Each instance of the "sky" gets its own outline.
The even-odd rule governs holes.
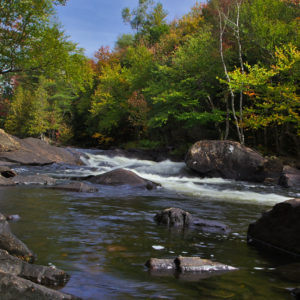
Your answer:
[[[92,57],[97,50],[102,46],[109,46],[113,49],[118,36],[125,33],[132,33],[129,25],[123,23],[121,13],[123,8],[127,7],[134,8],[138,6],[138,0],[68,0],[66,6],[59,6],[57,9],[58,18],[70,40],[78,44],[78,46],[84,48],[87,56]],[[176,17],[180,17],[189,12],[191,7],[198,1],[195,0],[160,0],[164,8],[168,13],[168,20],[170,21]]]

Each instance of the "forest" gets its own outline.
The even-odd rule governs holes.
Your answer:
[[[113,50],[99,42],[99,48],[92,59],[85,56],[83,50],[69,40],[55,17],[55,6],[65,5],[65,1],[45,0],[0,1],[0,127],[19,137],[38,137],[59,144],[106,148],[115,147],[153,149],[166,148],[176,155],[182,155],[196,140],[209,139],[231,139],[254,148],[267,155],[286,155],[300,157],[300,103],[299,94],[300,60],[299,41],[300,6],[298,0],[210,0],[205,3],[196,3],[189,13],[168,23],[167,13],[161,3],[148,0],[139,0],[135,9],[124,8],[120,17],[135,33],[119,35]]]

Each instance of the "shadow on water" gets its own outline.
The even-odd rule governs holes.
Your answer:
[[[54,264],[70,273],[71,279],[62,291],[70,293],[86,299],[233,299],[238,300],[245,299],[272,299],[277,300],[292,299],[287,289],[296,284],[277,276],[276,267],[287,262],[277,258],[263,255],[246,243],[246,234],[248,225],[259,217],[262,211],[271,207],[271,202],[245,201],[229,201],[205,195],[201,197],[178,190],[164,187],[157,191],[146,191],[133,190],[127,187],[109,187],[99,186],[99,192],[94,194],[82,194],[35,187],[0,187],[0,212],[7,214],[19,214],[22,218],[17,222],[11,223],[12,230],[19,237],[38,255],[38,264]],[[152,276],[143,264],[151,257],[162,258],[172,258],[179,255],[198,256],[238,267],[238,271],[196,281],[174,276]],[[198,230],[175,231],[155,224],[152,217],[159,211],[170,206],[183,208],[197,217],[220,221],[231,227],[231,233],[227,235],[212,233],[204,233]],[[198,185],[213,184],[209,189],[229,189],[228,182],[202,183],[198,181]],[[244,192],[252,188],[239,186],[235,189]],[[254,191],[260,193],[265,187],[256,186]],[[139,168],[143,168],[140,162],[134,162]],[[153,169],[158,168],[149,162],[149,166]],[[281,195],[271,190],[277,198]],[[181,164],[171,168],[182,168]],[[23,172],[33,172],[29,168]],[[85,171],[75,170],[77,174]],[[56,173],[52,168],[48,172]]]

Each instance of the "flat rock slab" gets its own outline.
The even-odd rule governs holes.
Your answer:
[[[195,281],[217,275],[220,275],[232,271],[238,270],[237,268],[227,265],[198,257],[184,257],[180,256],[174,259],[164,259],[152,258],[147,261],[145,265],[147,266],[153,275],[160,276],[168,276],[173,275],[181,279]]]
[[[89,176],[85,178],[84,179],[88,180],[93,183],[107,185],[129,185],[135,187],[140,187],[145,188],[149,190],[154,189],[158,186],[160,186],[161,185],[151,181],[150,181],[139,176],[133,172],[128,170],[122,169],[120,168],[106,173],[94,176]]]
[[[230,141],[204,140],[195,143],[189,150],[186,156],[185,161],[187,166],[198,173],[202,176],[211,177],[220,177],[230,179],[257,182],[263,182],[266,176],[264,168],[267,160],[257,152],[236,142]]]
[[[0,221],[0,248],[9,252],[9,254],[14,255],[23,259],[27,261],[32,261],[34,260],[34,256],[33,252],[29,250],[27,246],[12,233],[9,226],[8,222],[4,220]]]
[[[249,225],[248,229],[247,238],[248,243],[258,247],[276,251],[286,255],[290,255],[300,257],[300,198],[285,201],[277,204],[270,210],[262,214],[262,217],[255,222]]]
[[[54,189],[63,190],[73,192],[79,192],[90,193],[97,192],[98,190],[98,189],[88,184],[80,182],[72,182],[70,183],[58,185],[55,185],[50,188]]]
[[[55,290],[53,290],[17,276],[0,272],[0,291],[1,299],[10,300],[42,300],[80,300],[80,298],[71,295],[65,294]]]
[[[12,178],[6,178],[0,175],[0,186],[12,186],[16,184],[10,179]]]
[[[208,272],[229,271],[237,270],[237,268],[220,263],[211,261],[211,260],[206,259],[202,259],[199,257],[186,257],[178,256],[174,261],[178,270],[183,273],[188,272],[201,272],[199,273]]]
[[[22,164],[23,165],[45,165],[55,163],[64,163],[74,165],[82,164],[79,158],[79,156],[65,149],[50,145],[43,141],[35,138],[18,139],[2,131],[0,133],[0,145],[1,143],[1,138],[5,142],[0,149],[0,161],[4,161]]]
[[[65,285],[70,276],[63,271],[52,267],[42,266],[28,263],[16,257],[11,255],[5,250],[0,250],[0,272],[6,273],[24,278],[36,283],[48,286],[61,286]]]
[[[15,184],[22,185],[22,184],[27,185],[31,184],[34,185],[54,185],[56,182],[56,180],[46,175],[27,175],[25,176],[21,175],[17,175],[11,179]]]

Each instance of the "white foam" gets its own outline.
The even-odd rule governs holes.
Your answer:
[[[144,178],[161,184],[163,188],[177,193],[183,195],[195,197],[200,199],[202,198],[220,201],[245,202],[267,205],[273,205],[291,198],[273,193],[264,193],[250,190],[255,189],[255,185],[246,183],[244,189],[240,190],[236,190],[237,182],[220,178],[206,178],[194,177],[186,175],[185,164],[181,162],[173,162],[169,160],[158,162],[122,157],[120,156],[110,157],[103,154],[97,154],[85,153],[89,157],[83,161],[90,167],[94,168],[93,171],[87,169],[82,171],[90,175],[101,174],[119,168],[124,168],[132,171]]]

